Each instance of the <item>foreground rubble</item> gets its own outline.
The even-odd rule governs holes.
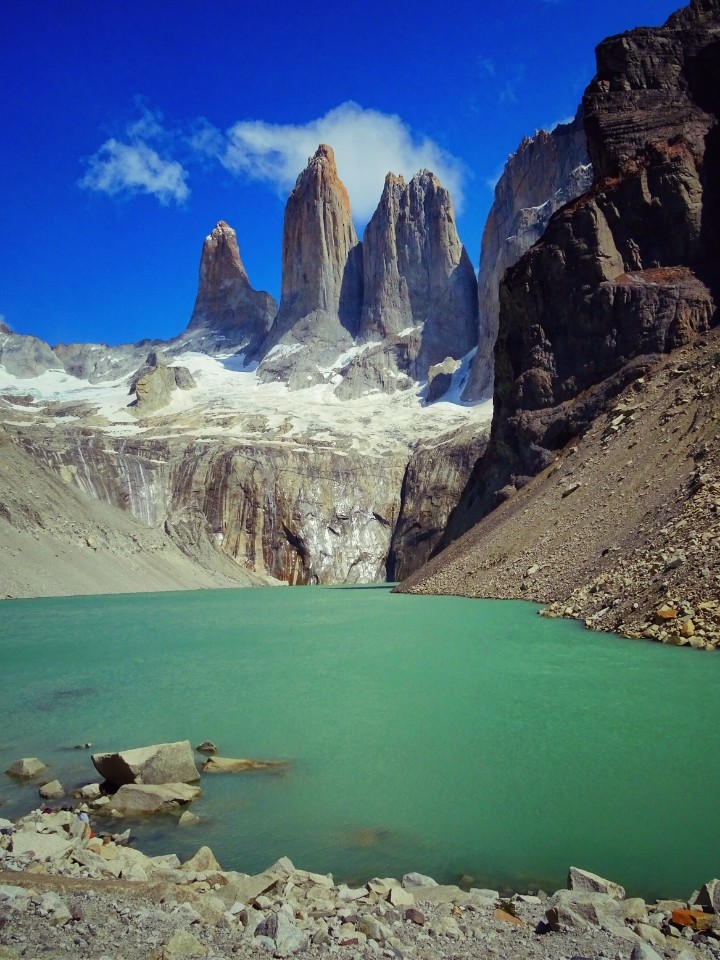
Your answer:
[[[0,821],[0,960],[24,957],[124,958],[128,960],[173,960],[184,957],[326,956],[412,958],[532,958],[609,957],[639,960],[713,960],[720,957],[720,883],[713,880],[687,901],[664,901],[651,906],[638,898],[626,898],[622,887],[571,867],[568,890],[501,899],[496,891],[439,885],[429,877],[410,873],[401,879],[375,878],[356,888],[334,882],[332,877],[298,869],[285,857],[257,876],[224,870],[206,846],[183,864],[173,855],[150,857],[126,845],[127,837],[96,836],[76,811],[39,809],[15,822]]]

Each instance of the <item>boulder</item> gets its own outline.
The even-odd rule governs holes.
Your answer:
[[[643,942],[635,945],[631,953],[631,960],[662,960],[662,958],[647,944]]]
[[[200,822],[200,818],[195,814],[187,809],[181,815],[178,821],[178,826],[183,827],[192,826]]]
[[[625,891],[623,887],[588,871],[571,866],[568,873],[567,886],[569,890],[574,890],[607,894],[617,901],[625,898]]]
[[[206,846],[201,846],[193,857],[183,863],[181,868],[186,871],[199,872],[216,872],[222,869],[210,848]]]
[[[272,913],[255,928],[255,937],[267,937],[274,941],[275,946],[274,957],[286,957],[299,952],[308,948],[309,942],[307,934],[293,923],[293,914],[291,908],[286,904],[276,913]]]
[[[62,785],[58,780],[54,780],[42,785],[39,789],[40,796],[46,799],[59,799],[65,796],[65,790]]]
[[[720,914],[720,880],[714,879],[703,885],[695,899],[694,903],[705,910],[716,914]]]
[[[110,782],[120,786],[127,784],[170,784],[195,782],[200,779],[194,760],[189,740],[166,743],[111,753],[93,754],[92,761],[99,773]]]
[[[37,758],[23,758],[14,762],[5,772],[9,776],[21,779],[31,779],[40,775],[43,771],[47,769],[45,764]]]
[[[217,747],[211,740],[205,740],[201,743],[195,746],[195,751],[211,754],[217,753]]]
[[[111,801],[110,809],[123,816],[148,815],[165,810],[169,810],[188,803],[198,798],[201,794],[201,789],[184,783],[168,783],[164,784],[125,784],[118,789]]]
[[[402,879],[402,886],[407,889],[411,889],[421,887],[434,887],[438,886],[437,882],[432,878],[416,872],[411,872],[404,875]]]
[[[547,901],[546,918],[552,930],[580,929],[591,927],[598,927],[617,936],[636,941],[640,938],[624,924],[626,919],[640,920],[644,919],[639,909],[634,909],[640,905],[633,900],[630,907],[607,894],[577,890],[559,890]]]
[[[208,954],[208,948],[193,935],[187,931],[179,930],[172,936],[161,950],[155,951],[150,955],[155,960],[181,960],[181,958],[204,956]]]
[[[234,773],[281,769],[288,765],[283,761],[269,761],[212,756],[202,763],[201,767],[202,773]]]
[[[63,856],[70,851],[74,843],[67,835],[38,833],[34,830],[25,829],[15,831],[12,835],[12,851],[15,856],[26,855],[32,855],[36,860],[53,859]]]

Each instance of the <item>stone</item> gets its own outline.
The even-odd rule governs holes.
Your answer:
[[[274,941],[275,956],[286,957],[307,949],[309,945],[309,938],[307,934],[296,926],[288,914],[289,910],[281,908],[277,913],[272,913],[255,928],[255,936],[266,936]]]
[[[239,773],[270,770],[268,771],[279,770],[287,766],[287,762],[281,761],[246,759],[211,756],[201,764],[201,771],[205,774],[230,773]]]
[[[206,956],[209,952],[208,948],[192,934],[184,930],[177,930],[167,942],[160,953],[159,960],[182,960],[182,958],[197,956]]]
[[[625,889],[618,884],[607,880],[593,873],[571,866],[568,873],[567,884],[568,889],[591,892],[604,893],[616,900],[622,900],[625,896]]]
[[[415,904],[415,895],[409,890],[407,890],[400,886],[392,886],[388,895],[388,902],[395,906],[410,906]]]
[[[666,939],[662,932],[657,928],[648,924],[640,923],[634,927],[634,932],[640,936],[645,943],[663,948],[666,946]]]
[[[715,915],[702,911],[687,909],[677,909],[672,911],[670,923],[677,928],[683,928],[688,927],[695,931],[702,932],[713,927],[715,920]]]
[[[634,945],[630,956],[630,960],[664,960],[647,944],[643,942]]]
[[[677,609],[673,605],[666,603],[662,603],[655,612],[655,618],[656,622],[661,624],[667,621],[676,619],[678,615]]]
[[[65,796],[65,790],[62,785],[58,780],[53,780],[45,784],[39,788],[39,792],[40,796],[46,799],[59,799]]]
[[[200,822],[200,817],[196,814],[188,810],[184,810],[178,820],[178,826],[183,827],[192,826]]]
[[[525,926],[524,920],[502,909],[495,909],[493,912],[493,917],[495,920],[505,922],[517,926]]]
[[[5,772],[9,776],[19,779],[31,779],[37,777],[48,767],[37,758],[24,758],[14,762]]]
[[[98,771],[105,779],[118,786],[126,784],[153,784],[190,783],[201,779],[196,768],[189,740],[179,742],[166,743],[110,753],[92,754],[92,761]]]
[[[99,799],[101,795],[101,788],[99,783],[92,783],[81,787],[80,792],[81,798],[87,801],[94,801]]]
[[[559,890],[548,900],[545,915],[550,928],[554,930],[573,929],[582,929],[586,927],[598,927],[625,939],[638,940],[638,936],[625,925],[626,914],[624,904],[608,894],[578,890]]]
[[[688,639],[694,637],[695,633],[695,627],[692,619],[688,619],[683,621],[680,628],[680,632],[681,636]]]
[[[375,917],[369,914],[365,914],[358,919],[357,926],[357,930],[365,935],[368,939],[381,943],[392,935],[390,928],[388,927]]]
[[[55,859],[63,856],[73,848],[73,842],[67,834],[41,833],[27,829],[16,829],[12,835],[12,851],[15,856],[32,854],[36,860]]]
[[[404,875],[402,879],[402,886],[406,889],[411,889],[419,887],[435,887],[439,885],[434,879],[416,872],[411,872]]]
[[[211,754],[217,753],[217,747],[211,740],[206,740],[195,746],[195,751]]]
[[[201,846],[191,858],[182,864],[182,869],[187,871],[200,872],[214,872],[222,869],[210,848],[206,846]]]
[[[694,901],[695,905],[716,914],[720,914],[720,880],[714,879],[703,885],[696,897]]]
[[[419,926],[424,926],[426,922],[426,917],[422,910],[421,910],[416,906],[407,906],[403,912],[403,919],[411,922]]]
[[[199,787],[189,785],[185,783],[176,783],[152,784],[125,784],[118,789],[111,799],[110,809],[122,816],[128,816],[147,815],[182,806],[198,798],[202,792]]]

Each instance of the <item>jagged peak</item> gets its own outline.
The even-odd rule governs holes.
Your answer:
[[[221,283],[231,280],[239,280],[249,285],[249,280],[240,255],[236,232],[226,221],[220,220],[209,234],[205,237],[200,266],[200,283],[213,282]]]
[[[334,168],[336,168],[335,157],[333,148],[326,144],[320,143],[314,155],[308,158],[308,166],[325,161]]]

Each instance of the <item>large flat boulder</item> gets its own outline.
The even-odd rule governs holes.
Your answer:
[[[111,753],[93,754],[92,761],[99,773],[107,780],[119,786],[127,784],[163,784],[190,783],[200,779],[194,760],[189,740],[179,742],[165,743]]]
[[[622,886],[583,869],[571,866],[568,874],[567,885],[568,889],[593,893],[603,893],[619,901],[625,898],[625,890]]]
[[[123,816],[143,816],[173,809],[186,804],[198,798],[201,794],[201,788],[182,783],[167,783],[162,785],[148,784],[125,784],[121,786],[112,798],[109,808]]]

